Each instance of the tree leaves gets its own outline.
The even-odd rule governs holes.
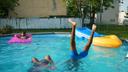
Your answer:
[[[13,10],[15,6],[16,7],[18,5],[18,1],[20,0],[0,0],[0,17],[4,17],[8,16],[8,14],[9,10]]]
[[[70,17],[70,13],[72,17],[73,14],[73,16],[78,15],[79,15],[79,12],[81,12],[77,10],[80,10],[81,7],[84,7],[86,10],[86,12],[91,13],[89,12],[95,11],[97,14],[97,12],[101,12],[101,8],[103,10],[105,10],[109,8],[114,8],[113,4],[114,2],[114,0],[64,0],[66,3],[67,8],[68,12],[67,12]],[[79,5],[79,2],[81,2],[81,5]]]

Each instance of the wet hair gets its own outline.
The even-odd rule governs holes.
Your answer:
[[[26,32],[22,32],[23,36],[27,35],[26,34]]]
[[[26,34],[26,32],[21,32],[24,34]]]

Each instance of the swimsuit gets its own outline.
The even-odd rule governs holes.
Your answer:
[[[50,64],[51,62],[48,61],[44,59],[40,61],[40,64],[34,63],[33,67],[28,70],[28,72],[42,72],[42,70],[46,68],[47,69],[54,69],[52,65],[51,67]]]
[[[40,61],[42,65],[48,65],[50,62],[44,59]]]
[[[76,60],[86,57],[88,55],[88,51],[82,51],[79,55],[76,50],[73,50],[71,56],[72,59]]]

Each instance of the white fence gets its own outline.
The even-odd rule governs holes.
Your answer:
[[[71,28],[71,24],[69,24],[67,19],[69,18],[30,18],[16,19],[12,18],[10,19],[0,19],[0,28],[6,25],[9,25],[15,28],[16,29],[47,29],[52,28],[50,29],[59,28]],[[76,23],[77,21],[77,27],[82,27],[81,19],[79,18],[72,18]],[[87,22],[89,21],[84,21]]]

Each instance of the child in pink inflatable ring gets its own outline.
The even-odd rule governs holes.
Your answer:
[[[27,32],[23,32],[20,34],[15,36],[18,38],[21,39],[28,39],[30,37],[25,33]]]

